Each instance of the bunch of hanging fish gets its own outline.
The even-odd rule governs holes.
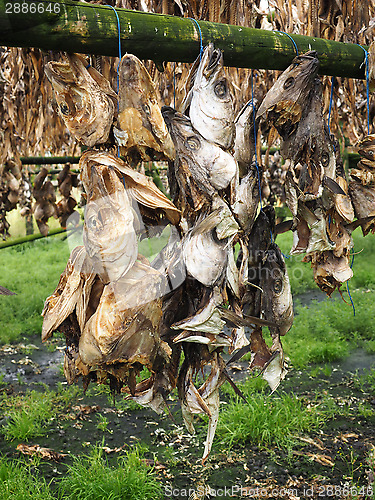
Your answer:
[[[133,55],[124,55],[119,66],[119,96],[115,94],[104,77],[77,55],[67,55],[67,62],[50,62],[45,71],[53,86],[61,114],[70,133],[89,148],[82,156],[78,167],[86,199],[82,245],[73,250],[55,291],[45,302],[42,338],[46,341],[57,329],[66,335],[64,371],[69,384],[83,377],[85,388],[91,380],[109,384],[111,388],[158,412],[168,409],[167,396],[177,387],[185,424],[192,433],[194,414],[207,414],[209,421],[203,460],[209,455],[219,416],[219,388],[227,380],[242,395],[228,374],[228,365],[251,351],[251,368],[258,367],[274,391],[285,375],[284,358],[280,337],[290,329],[293,321],[293,307],[289,281],[283,257],[275,241],[275,212],[270,205],[259,210],[259,180],[262,173],[253,161],[254,151],[253,133],[254,111],[248,103],[236,118],[232,87],[223,67],[223,54],[210,43],[192,67],[181,112],[165,106],[160,110],[157,92],[143,64]],[[148,177],[131,167],[143,160],[169,161],[168,179],[171,202]],[[170,228],[170,240],[152,262],[138,252],[138,243],[141,239],[161,232],[168,224]],[[266,325],[271,332],[272,346],[266,345],[262,330]],[[113,155],[114,143],[119,147],[122,158]],[[225,350],[231,357],[226,363],[222,355]]]
[[[340,154],[338,142],[330,135],[322,114],[323,109],[321,83],[317,75],[319,64],[316,51],[310,51],[295,58],[292,63],[281,75],[266,95],[257,111],[256,122],[271,135],[275,128],[281,138],[281,155],[290,163],[285,178],[285,189],[286,203],[293,215],[293,220],[283,224],[283,229],[293,229],[294,240],[290,254],[305,253],[304,261],[311,262],[314,272],[314,278],[318,286],[329,295],[352,277],[351,256],[353,245],[351,232],[361,224],[364,234],[374,227],[374,193],[367,184],[372,182],[371,178],[373,137],[365,138],[360,147],[360,152],[364,157],[356,169],[351,171],[352,181],[348,184]]]

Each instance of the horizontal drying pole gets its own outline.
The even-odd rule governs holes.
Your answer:
[[[118,56],[118,27],[116,14],[111,7],[102,5],[69,1],[44,0],[11,2],[4,0],[0,0],[0,46],[33,47],[45,50],[74,52],[107,56]],[[200,48],[200,36],[197,24],[190,19],[173,16],[141,12],[124,9],[116,9],[120,23],[122,53],[130,52],[142,59],[152,59],[158,64],[167,61],[192,62],[198,55]],[[277,31],[269,31],[198,20],[204,46],[211,41],[224,52],[224,62],[226,66],[260,69],[284,70],[296,54],[293,42],[287,35]],[[293,39],[300,53],[316,49],[320,62],[320,74],[362,79],[365,77],[364,52],[358,45],[293,34]]]

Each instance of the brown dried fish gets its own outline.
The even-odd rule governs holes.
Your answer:
[[[349,191],[350,195],[354,208],[355,214],[358,219],[363,219],[375,215],[375,190],[368,187],[364,186],[360,183],[352,180],[349,184]],[[373,234],[375,231],[375,224],[374,220],[368,220],[362,224],[362,230],[364,237],[371,231]]]
[[[68,62],[49,62],[45,67],[45,72],[54,89],[59,111],[70,133],[83,144],[90,147],[107,141],[117,107],[117,95],[110,86],[109,82],[98,72],[92,67],[88,68],[85,60],[77,54],[67,55]]]
[[[49,230],[48,221],[50,217],[57,217],[56,207],[55,203],[56,199],[55,190],[52,184],[52,182],[47,179],[48,171],[44,166],[34,179],[33,196],[35,198],[36,202],[33,208],[34,215],[39,229],[42,235],[46,236]]]
[[[234,152],[234,157],[238,163],[239,169],[240,177],[244,177],[247,173],[252,163],[253,157],[255,150],[254,121],[254,115],[256,111],[256,101],[252,102],[250,99],[242,108],[235,119],[235,140],[233,148]]]
[[[117,143],[120,147],[121,154],[125,155],[131,163],[137,163],[141,160],[162,159],[174,160],[175,154],[174,146],[165,124],[158,104],[160,100],[153,82],[142,62],[135,55],[127,54],[122,57],[119,67],[119,114],[117,120],[117,127],[114,127],[114,133]]]
[[[257,112],[256,119],[267,125],[272,125],[277,129],[283,140],[286,140],[295,130],[302,117],[313,83],[317,75],[319,64],[316,51],[311,51],[294,58],[291,65],[284,71],[271,88],[262,102]]]
[[[74,210],[77,204],[76,200],[71,195],[72,188],[78,186],[78,176],[70,171],[70,166],[68,163],[59,174],[58,177],[58,182],[59,190],[63,198],[56,204],[56,211],[61,227],[66,227],[68,219],[70,223],[76,226],[80,220],[80,214]]]

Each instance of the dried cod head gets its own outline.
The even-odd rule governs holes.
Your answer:
[[[142,63],[137,57],[131,54],[127,54],[122,57],[119,66],[119,112],[117,120],[117,127],[114,127],[114,133],[117,143],[120,147],[121,154],[125,155],[131,163],[137,163],[142,160],[162,159],[173,160],[175,156],[174,146],[160,111],[159,103],[160,99],[151,77]]]
[[[97,144],[105,143],[108,139],[109,134],[117,108],[117,95],[110,86],[109,82],[97,71],[92,67],[87,68],[87,62],[77,54],[67,55],[68,62],[49,62],[45,67],[45,72],[54,89],[59,111],[70,133],[77,139],[85,145],[91,147]]]

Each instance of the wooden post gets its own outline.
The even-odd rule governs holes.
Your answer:
[[[68,1],[46,0],[11,2],[5,0],[0,0],[0,45],[39,48],[46,50],[73,52],[109,56],[118,56],[118,27],[116,14],[111,7],[95,4]],[[195,23],[187,18],[133,11],[125,9],[115,9],[119,15],[122,53],[130,52],[142,59],[151,59],[156,62],[169,61],[191,62],[199,55],[200,45],[200,33]],[[265,69],[284,70],[290,63],[296,53],[293,43],[287,35],[276,31],[270,31],[203,21],[199,21],[203,45],[212,42],[224,51],[224,61],[226,66]],[[358,45],[338,42],[299,35],[292,35],[300,53],[313,49],[317,51],[320,62],[320,73],[330,75],[354,78],[364,78],[364,51]],[[31,13],[31,5],[36,5],[36,11]],[[19,9],[14,6],[26,4]]]

